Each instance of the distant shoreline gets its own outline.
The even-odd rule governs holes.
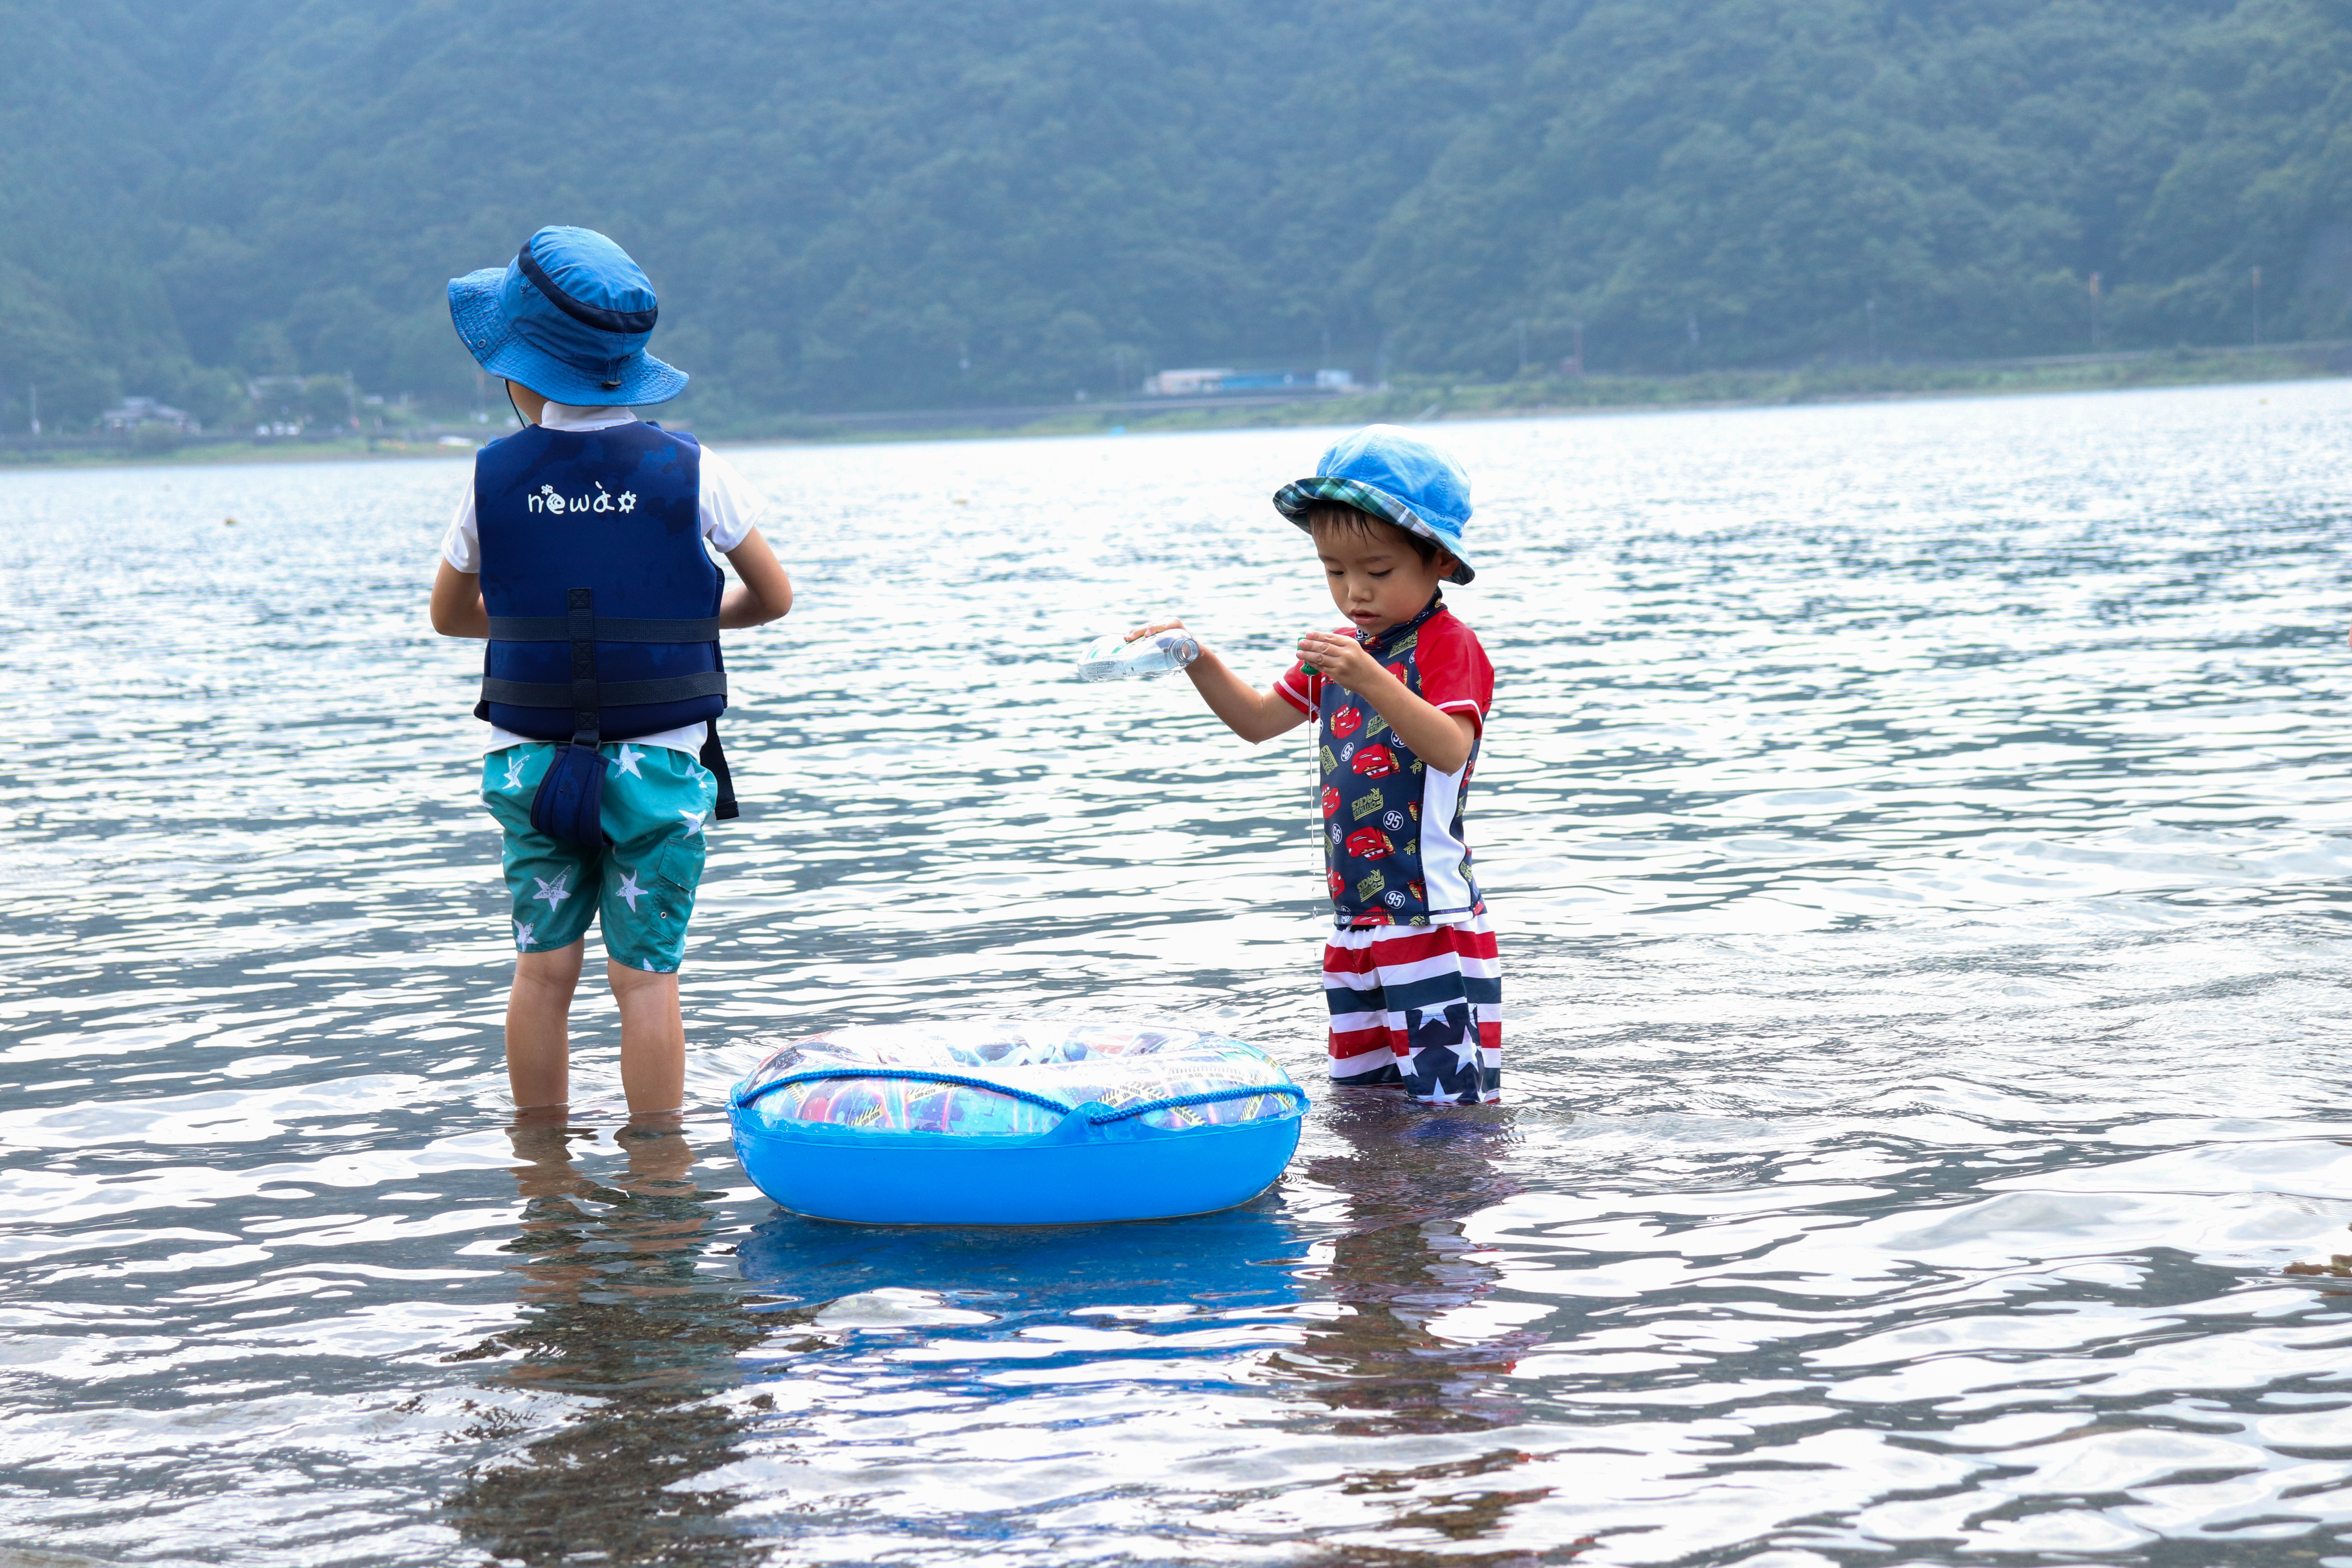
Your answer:
[[[1132,434],[1199,429],[1359,424],[1380,419],[1418,424],[1450,419],[1578,416],[1863,403],[1947,397],[2005,396],[2330,379],[2352,375],[2352,341],[2203,350],[2191,349],[1939,364],[1811,366],[1790,370],[1729,370],[1661,376],[1554,376],[1496,383],[1403,377],[1383,392],[1259,409],[1098,412],[1089,416],[1075,410],[1007,433],[1032,437],[1102,433],[1117,425]],[[832,437],[835,443],[908,437],[845,433]],[[965,432],[938,429],[923,432],[925,438],[947,438]]]
[[[1504,383],[1402,376],[1384,389],[1355,395],[1084,404],[1066,406],[791,416],[703,426],[704,437],[739,447],[1045,437],[1444,420],[1686,411],[2287,382],[2352,376],[2352,341],[2214,349],[2184,349],[1938,364],[1824,365],[1777,370],[1721,370],[1667,375],[1530,376]],[[0,473],[37,469],[448,458],[471,455],[469,448],[439,445],[436,435],[413,440],[387,437],[106,447],[0,448]]]

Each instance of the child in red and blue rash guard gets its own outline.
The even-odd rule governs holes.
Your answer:
[[[1336,918],[1323,959],[1332,1079],[1345,1085],[1399,1084],[1427,1103],[1475,1103],[1499,1100],[1501,1029],[1498,952],[1463,828],[1463,805],[1493,697],[1493,669],[1475,634],[1444,605],[1440,584],[1471,582],[1462,535],[1470,513],[1467,476],[1444,453],[1393,426],[1370,426],[1327,450],[1315,474],[1276,492],[1276,508],[1312,536],[1336,605],[1349,616],[1349,627],[1300,638],[1300,660],[1267,691],[1255,690],[1205,646],[1187,671],[1212,710],[1253,744],[1317,719],[1326,874]],[[1138,637],[1178,624],[1165,621],[1130,634]]]

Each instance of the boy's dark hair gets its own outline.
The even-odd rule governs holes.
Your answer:
[[[1410,545],[1425,565],[1434,561],[1441,549],[1433,541],[1360,509],[1337,501],[1318,499],[1307,507],[1303,516],[1310,535],[1319,541],[1326,530],[1371,538],[1384,538],[1391,535]]]

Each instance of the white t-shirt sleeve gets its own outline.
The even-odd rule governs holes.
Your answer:
[[[739,547],[764,515],[767,503],[730,462],[705,447],[699,458],[698,514],[703,536],[722,554]],[[470,491],[467,511],[470,524]]]
[[[478,574],[481,564],[474,483],[469,476],[457,506],[441,543],[441,557],[459,573]]]

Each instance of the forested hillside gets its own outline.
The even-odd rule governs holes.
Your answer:
[[[1207,363],[1499,376],[1568,353],[1580,321],[1591,369],[1653,371],[1875,356],[1923,358],[2074,352],[2092,345],[2094,273],[2103,342],[2122,347],[2236,341],[2352,332],[2352,0],[709,0],[691,7],[512,0],[0,0],[0,416],[21,430],[31,383],[52,420],[86,419],[115,393],[156,393],[202,412],[228,409],[249,375],[351,373],[366,391],[470,404],[474,383],[441,303],[447,276],[503,260],[541,222],[600,226],[635,250],[663,293],[656,350],[694,373],[693,415],[715,423],[801,411],[1100,396],[1157,367]]]

